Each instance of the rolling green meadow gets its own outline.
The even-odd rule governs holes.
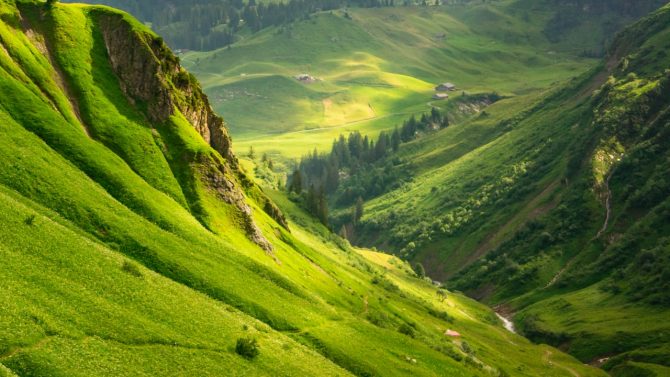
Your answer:
[[[431,100],[436,84],[453,81],[459,89],[451,97],[466,93],[495,92],[511,95],[540,91],[552,84],[580,74],[595,64],[596,59],[580,58],[566,47],[550,45],[538,35],[548,15],[538,11],[526,22],[516,16],[517,9],[506,4],[483,6],[408,7],[372,9],[348,9],[346,18],[343,10],[316,14],[308,20],[262,31],[225,48],[208,52],[190,52],[180,57],[185,66],[199,78],[215,109],[226,116],[239,154],[246,152],[251,145],[259,152],[289,158],[298,158],[315,148],[326,152],[337,135],[357,130],[372,136],[398,125],[410,115],[429,111],[431,106],[444,107],[442,103]],[[302,73],[312,74],[318,81],[303,84],[293,77]],[[503,35],[494,31],[503,27],[507,30]]]

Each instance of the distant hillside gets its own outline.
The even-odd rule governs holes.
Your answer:
[[[239,154],[253,146],[257,153],[272,155],[278,170],[288,171],[292,162],[286,160],[299,158],[316,147],[322,152],[329,150],[332,142],[341,133],[357,130],[372,137],[401,123],[411,115],[430,111],[431,105],[445,109],[444,102],[432,101],[433,89],[440,82],[451,81],[467,93],[496,92],[503,94],[526,94],[578,75],[596,63],[615,33],[641,15],[656,8],[658,1],[644,0],[627,7],[609,6],[594,12],[587,4],[576,10],[575,2],[505,0],[488,2],[475,1],[446,3],[440,6],[401,6],[377,8],[352,8],[313,13],[309,18],[268,28],[252,34],[244,34],[231,46],[206,52],[189,52],[180,56],[184,64],[200,79],[216,110],[226,114]],[[553,18],[572,13],[570,25],[551,26]],[[316,79],[309,83],[300,82],[294,78],[300,74],[307,74]]]
[[[216,110],[226,114],[240,156],[253,146],[259,156],[266,152],[289,169],[287,158],[298,158],[317,147],[321,153],[330,150],[332,140],[355,129],[374,138],[381,130],[391,130],[411,115],[429,111],[433,105],[445,109],[448,101],[432,101],[435,85],[452,80],[459,89],[451,97],[456,98],[463,93],[497,92],[506,95],[536,91],[586,71],[596,61],[554,48],[542,35],[543,19],[526,20],[506,12],[510,9],[500,3],[459,7],[391,7],[317,13],[309,20],[297,22],[289,26],[264,30],[227,48],[205,53],[192,52],[181,56],[182,62],[200,79]],[[305,72],[316,79],[309,83],[300,82],[295,77]],[[493,33],[504,26],[509,32]]]
[[[553,13],[543,28],[543,33],[550,42],[577,50],[581,48],[581,54],[596,56],[604,55],[606,48],[614,40],[614,36],[625,26],[659,8],[668,2],[664,0],[631,1],[623,0],[610,0],[606,1],[594,0],[558,0],[528,1],[520,0],[515,5],[519,13],[532,9],[552,9]]]
[[[162,39],[127,14],[103,6],[0,0],[0,261],[0,376],[172,376],[176,375],[289,376],[535,376],[547,373],[558,376],[604,376],[603,372],[584,364],[552,347],[534,344],[506,329],[490,309],[462,295],[447,291],[416,275],[406,263],[389,255],[349,246],[276,191],[262,191],[243,170],[233,152],[225,121],[213,112],[196,79],[184,70]]]
[[[280,1],[204,0],[90,0],[85,3],[107,5],[127,11],[150,26],[166,40],[172,48],[206,51],[227,46],[233,43],[243,35],[247,35],[269,27],[283,25],[306,19],[316,12],[336,9],[348,6],[371,7],[391,6],[395,0],[296,0]],[[70,0],[66,2],[80,2],[75,0]]]

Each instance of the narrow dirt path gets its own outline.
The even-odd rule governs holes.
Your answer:
[[[606,214],[605,219],[602,226],[595,236],[590,240],[593,241],[599,239],[602,235],[608,228],[611,217],[612,211],[611,206],[612,208],[612,193],[609,184],[612,177],[616,170],[616,165],[610,172],[607,177],[604,183],[605,191],[605,202]],[[549,282],[545,285],[544,290],[554,285],[565,271],[574,263],[575,257],[566,263],[564,267],[560,269]]]
[[[611,178],[616,170],[616,167],[614,167],[608,176],[605,181],[605,190],[606,200],[605,198],[606,216],[604,222],[601,228],[596,235],[592,240],[595,240],[601,237],[601,236],[606,230],[609,224],[611,216],[611,201],[612,195],[611,190],[609,184]]]
[[[572,264],[575,259],[574,257],[573,259],[569,260],[552,278],[545,286],[544,289],[546,289],[554,285],[562,275]]]

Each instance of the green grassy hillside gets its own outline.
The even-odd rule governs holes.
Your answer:
[[[262,31],[227,48],[208,52],[192,52],[181,57],[185,65],[199,77],[216,110],[226,114],[239,152],[246,151],[251,145],[259,152],[295,158],[316,147],[326,150],[337,135],[356,129],[373,136],[381,130],[392,128],[413,113],[429,111],[432,106],[447,107],[443,102],[431,100],[436,84],[448,81],[454,82],[459,89],[451,97],[460,97],[462,90],[469,93],[494,91],[509,95],[533,92],[581,73],[593,65],[595,60],[577,57],[573,51],[553,45],[543,37],[542,28],[549,15],[539,10],[529,10],[531,15],[525,21],[507,1],[483,5],[428,7],[395,7],[375,9],[355,9],[318,13],[308,20]],[[311,74],[317,81],[313,83],[301,83],[293,77],[302,73]],[[495,33],[502,27],[509,32]]]
[[[522,95],[539,91],[582,73],[593,67],[613,35],[625,25],[663,4],[662,0],[645,0],[632,3],[619,0],[604,2],[588,0],[577,2],[558,0],[529,1],[521,0],[504,0],[491,2],[470,1],[448,2],[441,6],[397,6],[367,9],[355,8],[316,13],[307,19],[270,28],[242,37],[233,45],[213,51],[187,53],[181,56],[186,66],[199,77],[211,98],[215,109],[227,115],[238,152],[246,152],[252,145],[258,152],[271,154],[277,161],[300,157],[314,148],[325,151],[339,134],[357,130],[372,136],[399,124],[410,115],[428,111],[433,106],[448,108],[446,101],[432,101],[433,88],[440,82],[454,82],[459,89],[451,96],[456,99],[461,93],[496,92],[507,95]],[[313,76],[317,82],[303,84],[293,77],[304,73]],[[280,164],[277,170],[289,170]]]
[[[532,344],[524,338],[506,331],[490,309],[457,293],[448,292],[414,276],[408,265],[395,257],[352,247],[333,235],[277,192],[264,193],[241,171],[222,120],[213,114],[195,79],[182,69],[160,38],[128,16],[106,7],[0,0],[0,278],[2,282],[0,314],[0,372],[4,375],[52,376],[165,375],[237,375],[480,376],[500,375],[599,376],[605,374],[551,347]],[[240,347],[244,338],[256,340],[258,356]],[[445,336],[447,328],[460,332],[459,338]]]
[[[352,237],[357,243],[390,248],[414,262],[422,262],[431,277],[446,281],[448,286],[500,307],[503,312],[516,312],[517,323],[531,339],[560,346],[584,361],[601,365],[615,375],[663,375],[668,369],[668,325],[661,319],[670,316],[668,296],[668,187],[667,180],[668,104],[670,7],[666,6],[620,33],[601,65],[570,82],[540,94],[521,95],[496,102],[475,118],[402,146],[399,152],[390,158],[403,162],[394,169],[407,172],[411,179],[398,188],[365,203],[365,213]],[[337,211],[349,213],[349,207]]]

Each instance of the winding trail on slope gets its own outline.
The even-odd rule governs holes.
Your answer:
[[[598,240],[607,229],[611,218],[612,206],[611,204],[612,200],[612,193],[609,184],[612,177],[616,170],[616,165],[610,172],[606,179],[604,183],[605,191],[605,202],[606,214],[605,219],[602,226],[595,236],[590,241]],[[572,265],[576,257],[568,261],[563,268],[561,268],[545,286],[544,289],[546,289],[554,285],[565,271]]]
[[[546,289],[554,285],[565,271],[571,266],[576,257],[568,261],[563,268],[560,269],[545,286],[544,289]]]
[[[610,173],[605,181],[605,192],[606,198],[605,202],[606,212],[606,216],[603,224],[601,228],[596,235],[592,240],[595,240],[601,237],[601,236],[606,230],[609,224],[611,216],[611,201],[612,195],[611,190],[609,184],[611,178],[616,170],[615,166]]]

